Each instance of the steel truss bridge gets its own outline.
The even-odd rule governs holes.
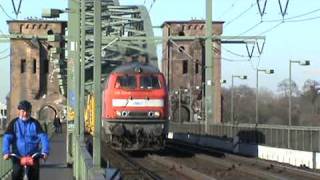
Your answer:
[[[68,67],[67,72],[68,112],[75,112],[74,123],[74,128],[72,132],[74,147],[72,151],[73,157],[69,155],[67,161],[73,161],[75,178],[88,176],[88,172],[95,169],[85,168],[81,168],[82,166],[91,167],[100,167],[101,147],[100,141],[101,117],[96,115],[93,139],[93,158],[91,164],[83,160],[85,156],[83,147],[84,121],[85,97],[88,92],[94,96],[96,100],[96,105],[95,114],[101,114],[101,84],[112,70],[126,60],[143,60],[157,66],[156,44],[165,41],[160,37],[154,37],[151,22],[148,12],[144,6],[121,6],[117,0],[83,0],[79,1],[69,0],[68,41]],[[206,14],[206,36],[198,37],[168,37],[172,40],[190,39],[201,39],[205,41],[206,51],[206,67],[205,71],[206,77],[206,82],[212,82],[213,78],[212,56],[212,41],[216,40],[233,42],[237,42],[247,40],[256,41],[265,37],[220,37],[212,36],[212,0],[206,0],[206,5],[207,9]],[[205,110],[206,124],[209,125],[213,118],[213,99],[214,93],[213,86],[206,85],[206,96],[209,100],[205,102]]]
[[[74,164],[74,174],[77,179],[81,177],[85,179],[99,174],[101,152],[100,151],[101,117],[96,115],[95,124],[95,132],[93,136],[93,158],[89,157],[84,145],[84,113],[86,98],[88,94],[94,95],[96,102],[95,114],[101,114],[101,84],[112,70],[127,61],[143,61],[158,66],[158,59],[156,51],[156,45],[165,41],[162,37],[154,37],[153,30],[148,10],[143,6],[124,6],[119,4],[118,0],[69,0],[68,15],[68,34],[65,38],[68,43],[68,55],[67,66],[60,67],[61,88],[65,89],[68,99],[67,105],[69,113],[74,112],[74,116],[69,119],[69,133],[67,136],[73,145],[69,149],[67,161]],[[212,86],[206,85],[206,92],[205,97],[208,99],[205,103],[205,121],[198,123],[171,123],[170,131],[177,133],[223,137],[231,139],[241,132],[245,132],[242,139],[251,143],[263,144],[276,147],[290,148],[300,150],[319,151],[320,145],[320,128],[315,128],[259,125],[245,124],[212,124],[213,115],[212,111],[214,91]],[[213,77],[212,58],[212,40],[220,40],[226,42],[235,43],[247,41],[254,42],[258,40],[265,39],[265,37],[248,36],[244,37],[234,36],[212,36],[212,0],[206,0],[206,35],[198,37],[168,37],[172,40],[185,40],[200,39],[206,42],[206,82],[212,81]],[[0,36],[0,42],[6,41],[12,38],[20,38],[31,39],[35,37],[16,35]],[[51,39],[53,38],[48,36],[39,38]],[[58,51],[52,53],[58,53]]]

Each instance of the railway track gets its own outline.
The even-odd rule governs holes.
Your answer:
[[[157,180],[162,179],[152,172],[140,165],[126,154],[122,152],[113,150],[106,144],[102,144],[103,150],[102,157],[105,162],[106,162],[108,167],[113,167],[119,169],[124,180],[125,179],[138,179],[136,180],[144,179],[148,180],[149,179],[153,179]],[[145,157],[141,157],[142,160]]]
[[[242,179],[289,179],[312,179],[320,179],[320,173],[308,170],[285,165],[279,163],[262,160],[254,158],[241,157],[223,152],[206,148],[202,148],[198,146],[194,146],[176,141],[168,144],[168,148],[184,153],[188,153],[193,154],[193,158],[189,159],[189,163],[186,159],[177,159],[177,161],[188,164],[193,168],[197,168],[198,171],[203,172],[218,179],[232,179],[236,178],[237,180]],[[197,162],[203,165],[196,165],[199,167],[193,167],[190,161]],[[205,163],[206,164],[211,167],[211,170],[201,169],[201,167],[205,167]],[[243,175],[246,178],[242,178]]]
[[[165,161],[158,162],[155,155],[151,155],[147,153],[143,152],[127,153],[119,151],[112,150],[108,145],[103,143],[102,145],[103,149],[102,158],[106,162],[106,166],[109,166],[120,169],[122,179],[139,180],[148,180],[150,179],[155,180],[164,179],[173,180],[178,179],[185,180],[198,179],[194,176],[192,177],[188,174],[185,175],[181,169],[166,165],[167,163],[162,163]]]
[[[131,152],[131,153],[112,150],[107,144],[102,143],[103,151],[103,158],[109,166],[114,167],[119,169],[121,173],[122,179],[153,179],[157,180],[162,179],[180,179],[184,180],[199,179],[210,179],[225,180],[230,179],[245,180],[249,179],[251,180],[274,179],[279,180],[312,179],[320,179],[320,173],[288,166],[278,163],[251,158],[242,157],[207,148],[196,147],[191,145],[176,141],[170,141],[164,151],[154,152]]]

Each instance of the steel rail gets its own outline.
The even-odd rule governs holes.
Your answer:
[[[114,167],[119,168],[121,172],[128,173],[130,170],[130,174],[134,176],[138,175],[148,179],[158,180],[162,179],[162,178],[153,172],[140,165],[140,164],[136,162],[126,154],[124,152],[112,150],[113,149],[104,142],[102,144],[104,151],[103,153],[102,151],[102,158],[107,161]],[[124,176],[124,179],[126,179],[126,176]],[[130,168],[128,169],[123,169],[125,168]],[[128,177],[131,178],[133,177]]]
[[[234,155],[230,153],[222,151],[215,149],[203,147],[192,145],[179,141],[170,141],[175,144],[179,144],[180,146],[178,147],[185,146],[186,146],[200,150],[205,151],[212,153],[219,153],[224,154],[225,157],[230,159],[236,162],[245,162],[245,163],[253,165],[254,164],[263,166],[268,169],[273,169],[277,168],[283,170],[281,171],[285,170],[289,173],[291,173],[300,176],[304,176],[305,178],[309,178],[320,179],[320,173],[311,171],[309,170],[300,169],[296,167],[288,166],[290,165],[281,164],[276,162],[272,162],[255,158],[256,159],[251,159],[246,157],[242,157],[238,155]],[[217,158],[213,158],[212,156],[208,156],[203,154],[199,155],[195,156],[204,160],[213,159],[214,159],[214,162],[218,161]],[[237,168],[241,168],[243,169],[245,173],[247,171],[246,168],[240,167],[240,166]],[[261,172],[262,173],[266,175],[268,175],[267,173]],[[224,163],[228,163],[225,161],[221,162]],[[270,173],[270,177],[273,177]],[[281,177],[280,177],[276,179],[281,179]]]

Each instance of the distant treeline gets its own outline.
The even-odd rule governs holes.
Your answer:
[[[292,80],[292,125],[301,126],[320,126],[320,107],[319,88],[320,82],[310,79],[305,81],[303,87],[299,88],[296,83]],[[289,80],[285,79],[278,84],[277,92],[273,92],[267,88],[259,88],[259,124],[276,124],[287,125],[288,123],[289,111],[288,113],[289,105]],[[251,88],[245,85],[234,87],[234,121],[237,123],[255,123],[256,119],[256,88]],[[230,122],[231,96],[231,88],[223,88],[223,122]]]

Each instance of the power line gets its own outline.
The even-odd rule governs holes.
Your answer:
[[[317,9],[310,11],[302,14],[286,18],[282,19],[265,20],[262,22],[274,22],[285,21],[295,19],[309,15],[314,13],[320,11],[320,9]]]
[[[156,1],[157,0],[152,0],[152,2],[149,8],[148,12],[150,12],[152,8]]]
[[[3,60],[11,56],[9,55],[11,54],[6,55],[8,56],[0,57],[0,60]]]
[[[234,0],[230,7],[228,8],[224,11],[223,12],[218,18],[219,19],[223,17],[221,16],[223,16],[234,7],[234,5],[240,0]]]
[[[221,46],[223,50],[224,50],[231,54],[239,57],[243,57],[244,58],[249,56],[241,54],[240,54],[230,50],[222,46]],[[255,55],[254,57],[256,57]]]
[[[287,21],[285,22],[301,22],[313,20],[318,19],[320,19],[320,16],[315,16],[317,17],[314,17],[302,19],[293,20]]]
[[[319,19],[320,17],[320,16],[313,17],[309,18],[294,20],[292,19],[300,18],[314,13],[320,11],[320,9],[316,9],[305,13],[290,17],[282,19],[266,20],[262,20],[256,24],[246,30],[238,35],[239,36],[240,36],[254,29],[260,25],[261,24],[265,22],[280,22],[275,27],[271,27],[271,28],[259,34],[266,34],[264,33],[269,32],[274,29],[282,23],[291,22],[300,22],[312,20]]]
[[[10,19],[14,20],[15,19],[11,17],[5,10],[1,4],[0,3],[0,8],[6,16]]]
[[[7,48],[1,51],[0,50],[0,54],[1,54],[7,51],[9,48]]]
[[[285,18],[284,22],[282,19],[280,22],[279,21],[267,21],[269,22],[279,22],[278,24],[277,24],[266,30],[258,34],[258,35],[262,35],[267,33],[275,29],[279,26],[284,23],[295,22],[302,22],[314,20],[320,19],[320,16],[316,16],[316,17],[307,18],[303,19],[291,20],[286,20]],[[239,36],[244,34],[245,33],[246,33],[257,27],[257,24],[255,25],[251,28],[250,28],[246,31],[243,33],[239,34]],[[259,23],[260,24],[263,22]],[[290,19],[292,19],[291,17]]]
[[[263,35],[273,30],[285,22],[281,22],[272,27],[260,33],[259,34],[259,35]]]
[[[243,57],[247,57],[245,55],[239,54],[230,50],[223,47],[221,48],[226,51],[227,51],[227,52],[236,56]]]
[[[224,27],[225,28],[233,22],[238,19],[245,14],[251,9],[254,7],[255,3],[252,3],[248,8],[234,18],[227,23],[226,24]]]
[[[229,58],[221,57],[221,59],[229,62],[246,62],[250,61],[249,57],[248,59],[235,59]]]
[[[255,24],[249,28],[238,35],[239,36],[243,35],[256,28],[261,24],[265,22],[284,22],[282,23],[289,22],[300,22],[313,20],[318,19],[320,18],[320,16],[313,17],[309,18],[294,20],[292,19],[295,19],[303,17],[308,15],[313,14],[319,11],[320,11],[320,8],[317,8],[317,9],[304,13],[290,17],[286,18],[279,19],[267,20],[262,20],[261,18],[261,21]],[[263,34],[267,32],[269,32],[274,29],[278,26],[281,24],[279,24],[261,33]]]
[[[259,25],[263,23],[263,21],[261,21],[259,22],[248,29],[238,35],[239,36],[240,36],[254,29],[259,26]]]
[[[312,20],[319,19],[320,17],[320,16],[309,18],[295,20],[291,20],[289,19],[294,19],[308,15],[318,11],[320,11],[320,9],[316,9],[318,10],[314,10],[310,12],[295,16],[283,19],[269,20],[264,20],[259,22],[246,30],[238,35],[239,36],[240,36],[254,29],[260,25],[261,24],[265,22],[278,22],[282,23],[289,22],[299,22]]]

